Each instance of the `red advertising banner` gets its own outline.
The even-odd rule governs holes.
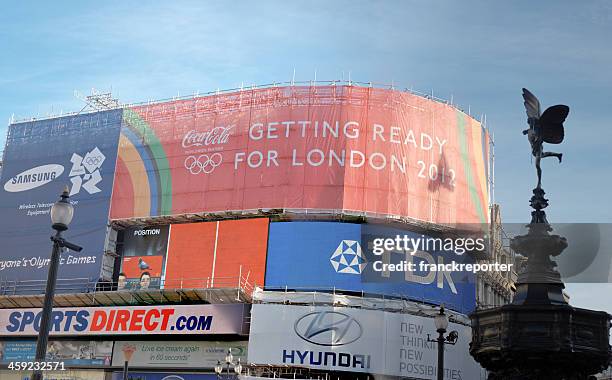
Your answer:
[[[271,87],[136,107],[125,109],[111,210],[112,219],[234,210],[267,209],[324,209],[365,212],[386,216],[398,216],[436,223],[479,223],[488,221],[488,136],[480,123],[453,107],[406,92],[350,86],[314,86],[310,87]]]
[[[198,287],[237,287],[239,278],[247,281],[252,285],[264,285],[268,232],[268,219],[263,218],[180,224],[172,224],[171,229],[171,234],[166,263],[165,278],[165,288],[179,287],[183,288]]]

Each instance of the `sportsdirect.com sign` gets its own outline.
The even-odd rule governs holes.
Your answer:
[[[244,318],[247,306],[242,304],[225,305],[173,306],[109,308],[65,308],[55,309],[52,314],[52,324],[50,332],[53,335],[88,335],[92,334],[111,335],[175,334],[242,334],[244,330]],[[0,310],[0,336],[30,336],[39,334],[42,313],[41,309],[14,309],[12,310]]]

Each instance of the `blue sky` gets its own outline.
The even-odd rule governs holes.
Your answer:
[[[13,115],[24,117],[78,110],[84,105],[73,96],[74,89],[86,94],[93,88],[112,91],[123,102],[143,101],[212,90],[290,80],[295,67],[297,80],[313,80],[315,69],[319,80],[348,78],[349,70],[354,81],[391,83],[450,98],[476,115],[485,114],[496,141],[496,201],[501,204],[505,222],[527,222],[529,218],[528,198],[535,183],[528,144],[521,132],[526,126],[520,88],[529,87],[546,106],[564,102],[571,107],[564,144],[550,148],[564,152],[564,164],[558,165],[554,159],[545,159],[543,183],[550,201],[549,220],[557,222],[611,222],[612,205],[607,201],[611,182],[610,140],[612,136],[610,121],[612,78],[612,3],[605,1],[448,1],[339,1],[147,2],[147,6],[134,2],[115,1],[101,2],[5,2],[0,17],[0,43],[3,58],[0,62],[0,119],[0,146],[4,146],[7,120]],[[573,285],[573,300],[591,307],[604,292],[602,284],[594,294],[592,286],[581,289]]]

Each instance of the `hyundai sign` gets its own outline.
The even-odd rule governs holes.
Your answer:
[[[248,360],[249,364],[303,366],[315,369],[347,371],[425,379],[435,379],[437,372],[437,346],[427,340],[427,333],[435,333],[433,318],[384,311],[334,307],[296,306],[269,304],[255,304],[252,309],[251,330],[248,349]],[[457,331],[459,337],[457,345],[445,347],[445,379],[462,380],[479,379],[482,370],[469,354],[469,343],[471,339],[471,331],[469,326],[450,323],[448,329]]]
[[[66,185],[70,191],[70,201],[75,208],[73,221],[64,235],[67,240],[84,248],[80,253],[69,251],[62,254],[60,260],[58,290],[62,290],[62,279],[73,279],[71,291],[85,290],[85,284],[95,282],[100,278],[118,144],[122,113],[121,109],[59,118],[14,124],[9,127],[0,188],[0,207],[2,214],[0,221],[0,237],[3,247],[0,253],[0,280],[25,281],[29,287],[16,287],[14,291],[23,293],[42,292],[48,271],[49,258],[52,246],[49,237],[52,233],[50,215],[50,209]]]
[[[402,254],[392,252],[387,255],[377,256],[372,253],[372,243],[373,239],[393,237],[398,235],[418,238],[424,235],[408,231],[381,225],[360,224],[329,222],[278,222],[270,224],[270,232],[265,285],[266,289],[327,290],[349,291],[401,297],[432,304],[445,304],[448,308],[465,313],[471,312],[475,306],[475,276],[469,272],[436,272],[384,271],[379,268],[382,261],[390,263],[399,263],[403,261],[432,263],[458,261],[462,262],[470,259],[468,255],[458,255],[453,252],[436,250]]]

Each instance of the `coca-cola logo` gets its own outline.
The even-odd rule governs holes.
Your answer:
[[[233,126],[223,127],[224,126],[219,126],[204,132],[199,132],[196,130],[191,130],[183,137],[182,144],[183,148],[197,147],[202,146],[221,145],[228,142]]]

